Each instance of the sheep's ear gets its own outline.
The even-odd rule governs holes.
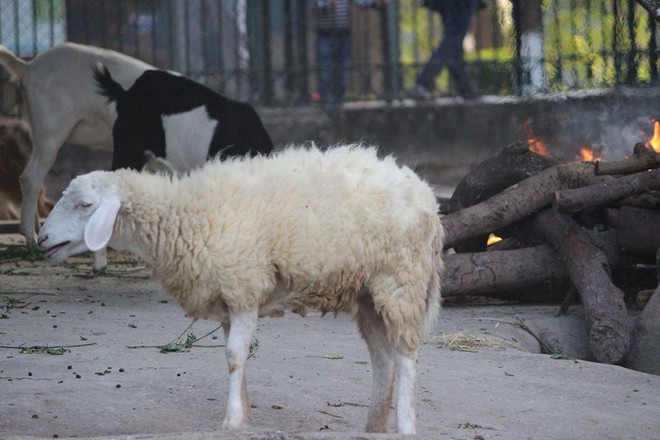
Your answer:
[[[86,245],[89,250],[95,252],[105,247],[109,241],[112,235],[115,220],[121,205],[119,198],[115,197],[103,198],[95,212],[91,216],[84,230],[84,240]]]

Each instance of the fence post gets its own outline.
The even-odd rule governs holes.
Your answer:
[[[386,93],[385,98],[389,101],[397,98],[400,93],[401,83],[399,43],[398,8],[398,2],[388,2],[385,13],[385,49],[385,61]]]
[[[543,25],[543,16],[540,0],[513,0],[513,15],[516,34],[517,56],[516,69],[519,93],[526,95],[547,91],[547,77],[543,64],[545,60]]]

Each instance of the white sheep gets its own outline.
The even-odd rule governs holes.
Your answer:
[[[232,429],[247,425],[251,418],[245,378],[245,364],[258,316],[281,314],[285,309],[304,306],[335,313],[343,311],[353,314],[368,346],[373,370],[372,396],[366,424],[367,432],[386,432],[395,376],[397,380],[397,428],[400,433],[415,433],[416,360],[420,342],[437,318],[440,296],[439,276],[443,234],[432,189],[405,166],[400,168],[391,156],[379,160],[375,149],[358,146],[339,146],[323,152],[315,148],[289,147],[273,155],[210,162],[202,168],[178,178],[126,170],[93,172],[73,179],[40,231],[37,244],[47,257],[60,263],[70,255],[107,246],[136,253],[152,266],[153,274],[193,319],[212,318],[223,323],[229,372],[229,392],[223,428]]]
[[[23,200],[21,211],[20,231],[29,247],[36,247],[36,235],[37,203],[42,185],[48,172],[52,166],[62,145],[66,142],[93,148],[112,150],[112,129],[115,119],[114,105],[109,105],[106,98],[98,94],[91,67],[100,62],[112,70],[116,80],[124,87],[130,87],[142,73],[155,67],[133,58],[114,51],[67,42],[56,46],[38,55],[27,63],[3,46],[0,46],[0,64],[10,75],[10,81],[19,85],[26,105],[27,116],[32,132],[34,147],[27,165],[20,178]],[[105,250],[100,250],[95,256],[94,269],[100,272],[106,265]]]

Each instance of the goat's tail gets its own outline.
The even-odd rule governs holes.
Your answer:
[[[10,76],[9,80],[14,83],[18,84],[23,78],[27,63],[5,47],[5,46],[0,45],[0,65],[8,72]]]
[[[95,82],[98,87],[98,93],[108,98],[109,102],[116,102],[124,95],[125,91],[120,84],[113,79],[107,67],[99,62],[97,65],[92,67]]]

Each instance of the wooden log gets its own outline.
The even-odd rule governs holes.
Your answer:
[[[535,215],[535,223],[548,242],[552,244],[565,261],[567,271],[581,298],[589,330],[588,336],[590,349],[596,360],[600,362],[611,364],[621,361],[629,350],[631,341],[631,331],[624,301],[624,293],[612,283],[606,255],[597,248],[584,230],[568,216],[553,209],[547,209]]]
[[[450,254],[443,257],[445,268],[442,275],[442,298],[453,298],[471,295],[488,295],[521,289],[534,285],[549,283],[561,284],[568,280],[568,273],[561,258],[550,244],[543,244],[537,246],[517,249],[455,254]],[[610,265],[617,266],[620,260],[616,244],[616,235],[614,229],[602,232],[588,232],[594,242],[605,254]]]
[[[483,295],[518,289],[545,282],[565,280],[567,275],[564,265],[553,248],[547,244],[538,246],[513,250],[468,253],[452,254],[444,257],[445,268],[441,280],[443,298],[451,298],[470,295]]]
[[[586,185],[600,183],[613,178],[609,176],[596,176],[594,172],[594,164],[589,162],[573,162],[550,167],[514,185],[482,202],[445,216],[441,219],[446,232],[445,248],[450,248],[461,242],[480,235],[486,234],[518,221],[535,213],[552,202],[553,198],[553,192],[564,189],[578,188]]]
[[[553,205],[559,211],[565,213],[574,213],[592,207],[611,204],[626,197],[648,191],[660,189],[660,169],[649,171],[628,175],[596,184],[574,189],[570,189],[555,191],[553,195],[554,198]]]
[[[622,207],[619,212],[616,240],[619,248],[624,252],[651,257],[656,255],[660,247],[660,212],[653,210],[642,209],[630,207]]]
[[[528,145],[518,143],[506,147],[493,156],[481,162],[469,171],[459,183],[452,195],[448,214],[481,202],[495,195],[509,187],[545,169],[558,164],[556,160],[538,154],[530,150]],[[471,252],[486,251],[488,233],[463,242],[454,247],[456,252]],[[522,229],[531,229],[521,224],[517,224],[514,231],[501,230],[493,231],[500,237],[520,236],[525,233]]]
[[[558,164],[556,160],[543,156],[531,151],[527,145],[516,143],[503,149],[493,156],[479,163],[467,173],[459,183],[452,195],[450,202],[450,212],[454,212],[483,201],[491,197],[522,180]]]
[[[639,143],[634,146],[633,156],[620,161],[606,162],[595,162],[596,167],[595,172],[598,175],[622,175],[635,173],[650,169],[654,169],[660,167],[660,154],[646,147],[644,144]]]

